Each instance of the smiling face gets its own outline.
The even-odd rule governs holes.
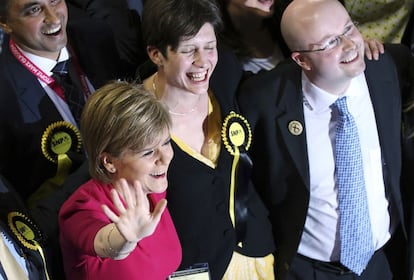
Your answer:
[[[310,50],[325,49],[323,50],[308,52],[297,52],[293,51],[292,57],[304,70],[309,79],[319,87],[333,94],[341,94],[347,87],[351,79],[360,74],[365,70],[364,54],[364,43],[361,35],[345,10],[342,5],[333,0],[320,1],[322,2],[313,11],[310,8],[303,17],[302,23],[295,29],[295,33],[298,39],[301,43],[297,47],[304,50]]]
[[[209,80],[213,72],[218,60],[216,35],[213,26],[206,22],[195,36],[187,40],[182,40],[175,51],[168,47],[166,57],[162,56],[161,52],[157,51],[157,55],[161,60],[162,67],[158,70],[163,72],[163,76],[165,76],[166,82],[169,88],[174,88],[177,90],[190,92],[196,94],[206,94],[209,86]]]
[[[169,131],[166,129],[159,138],[155,140],[152,144],[146,146],[142,151],[136,152],[128,151],[118,158],[114,158],[106,154],[104,156],[105,166],[110,173],[112,173],[112,182],[122,178],[123,178],[132,186],[134,181],[138,180],[141,184],[145,194],[154,193],[161,193],[165,191],[168,185],[167,176],[167,170],[171,161],[173,156],[173,152],[171,144]]]
[[[24,50],[33,54],[53,59],[57,59],[60,51],[67,43],[66,25],[67,23],[67,8],[64,0],[10,0],[6,19],[2,17],[0,26],[7,32],[16,43],[20,47]]]

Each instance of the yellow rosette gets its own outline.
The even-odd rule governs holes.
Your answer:
[[[247,161],[250,166],[250,160],[246,154],[250,146],[252,138],[252,134],[250,126],[247,120],[241,115],[234,112],[231,112],[224,120],[222,128],[222,140],[228,152],[233,156],[233,160],[231,174],[229,209],[230,216],[233,226],[238,231],[244,231],[242,223],[243,217],[236,218],[235,208],[236,200],[236,186],[241,192],[246,193],[247,183],[242,180],[236,180],[237,172],[242,172],[239,170],[239,161],[241,157]],[[241,243],[237,244],[241,247]],[[246,167],[246,164],[242,165]]]
[[[72,123],[65,121],[59,121],[49,125],[43,133],[41,141],[41,150],[46,159],[57,164],[56,176],[45,181],[42,185],[35,193],[31,195],[28,201],[29,206],[34,206],[40,200],[45,197],[63,184],[64,180],[70,172],[72,165],[72,161],[68,155],[68,152],[80,152],[81,148],[81,136],[79,131]]]
[[[41,147],[43,155],[49,160],[59,165],[61,161],[62,162],[71,161],[67,155],[69,151],[79,152],[81,148],[81,138],[80,133],[76,127],[72,124],[66,121],[60,121],[51,124],[47,128],[43,134],[41,141]]]
[[[47,280],[49,278],[46,263],[45,257],[41,245],[38,243],[43,243],[44,239],[39,229],[28,217],[23,214],[19,212],[10,212],[8,215],[8,225],[14,235],[21,245],[30,250],[38,251],[41,257],[43,264],[44,272]]]

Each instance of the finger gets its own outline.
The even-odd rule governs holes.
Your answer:
[[[112,200],[115,206],[119,211],[120,213],[124,213],[126,209],[125,208],[121,200],[119,192],[117,189],[113,189],[112,188],[111,193]]]
[[[379,58],[379,47],[378,49],[379,43],[377,41],[373,40],[369,42],[370,48],[372,54],[372,58],[375,60],[378,60]]]
[[[371,39],[368,41],[370,46],[371,51],[373,54],[373,58],[378,61],[380,53],[381,54],[384,53],[384,46],[382,42],[376,39]]]
[[[384,47],[383,43],[380,40],[376,39],[370,39],[369,42],[372,46],[372,48],[375,48],[378,52],[379,53],[383,53],[384,51]]]
[[[369,44],[370,43],[365,41],[364,43],[365,47],[365,56],[366,56],[368,60],[372,60],[372,56],[371,49]]]
[[[117,223],[119,222],[119,218],[108,206],[104,204],[104,205],[101,206],[102,209],[105,214],[112,222]]]
[[[149,212],[149,204],[147,196],[144,193],[143,188],[142,190],[142,185],[139,181],[135,181],[134,183],[135,197],[136,202],[139,207],[145,207],[147,212]]]
[[[135,197],[131,194],[130,187],[127,181],[123,179],[121,181],[121,187],[123,194],[124,200],[126,204],[127,208],[132,208],[136,206]]]
[[[153,213],[152,214],[152,218],[154,222],[158,224],[158,223],[160,219],[162,214],[166,208],[167,204],[167,200],[165,199],[161,199],[157,204],[154,209]]]
[[[382,42],[378,42],[378,44],[377,45],[380,53],[383,54],[385,50],[384,45]]]

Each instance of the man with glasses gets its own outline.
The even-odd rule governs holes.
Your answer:
[[[399,80],[393,58],[386,52],[376,61],[364,60],[364,40],[344,7],[337,0],[295,0],[285,9],[281,23],[282,34],[291,51],[292,61],[282,64],[272,71],[250,78],[242,85],[239,99],[241,108],[251,124],[254,138],[250,151],[253,162],[253,179],[270,211],[276,247],[276,279],[406,279],[406,234],[399,182],[401,167],[400,135],[401,131],[401,102]],[[400,54],[409,56],[408,49],[401,49]]]

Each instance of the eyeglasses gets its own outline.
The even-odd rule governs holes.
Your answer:
[[[350,22],[352,23],[346,26],[344,31],[342,34],[329,39],[323,44],[312,44],[315,45],[322,45],[323,47],[317,49],[303,50],[295,50],[291,52],[294,52],[304,53],[315,52],[320,52],[333,49],[341,45],[344,37],[348,37],[352,36],[357,28],[357,23],[355,22]]]

